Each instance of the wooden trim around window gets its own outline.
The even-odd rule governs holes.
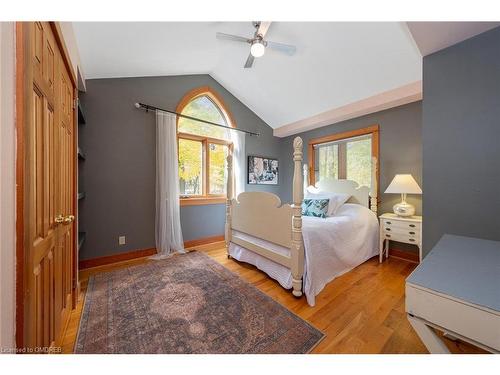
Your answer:
[[[187,139],[202,142],[204,150],[204,159],[203,170],[204,176],[203,191],[203,195],[195,196],[187,198],[180,198],[180,206],[190,206],[214,204],[222,204],[226,202],[226,195],[209,195],[210,176],[209,171],[210,152],[207,150],[210,143],[228,146],[232,150],[233,145],[231,141],[192,134],[177,131],[177,139]],[[208,96],[220,110],[225,118],[227,124],[232,127],[236,127],[236,123],[231,113],[220,95],[209,86],[203,86],[191,90],[183,96],[176,108],[176,112],[181,113],[186,105],[187,105],[193,100],[201,96]],[[179,119],[177,117],[177,129]]]
[[[232,142],[225,140],[207,137],[201,136],[196,135],[188,133],[178,132],[177,136],[179,138],[197,141],[201,141],[202,142],[207,141],[208,143],[212,143],[216,144],[225,145],[229,146],[232,145]]]
[[[309,178],[309,185],[315,185],[315,172],[314,168],[315,164],[315,159],[314,146],[319,144],[343,140],[360,136],[372,134],[372,156],[377,158],[377,182],[379,181],[380,170],[379,149],[379,125],[377,124],[367,127],[353,130],[312,139],[308,143]],[[377,183],[377,189],[379,189],[379,184]]]
[[[214,101],[214,102],[223,113],[226,118],[228,125],[234,128],[236,127],[236,123],[232,114],[229,110],[222,98],[218,93],[209,86],[203,86],[193,89],[186,93],[179,103],[176,108],[176,113],[181,113],[185,106],[194,99],[201,96],[205,95]],[[179,119],[177,118],[177,124]]]
[[[201,205],[218,204],[222,204],[226,202],[226,197],[224,196],[192,196],[194,197],[184,198],[180,198],[180,206],[194,206]]]
[[[353,130],[340,133],[337,133],[317,138],[309,140],[309,145],[313,145],[342,140],[346,139],[374,133],[379,131],[379,125],[374,125],[367,127]]]
[[[178,133],[178,139],[190,139],[202,142],[206,156],[204,156],[203,172],[205,175],[205,182],[203,186],[203,194],[187,197],[180,197],[180,206],[191,206],[215,204],[221,204],[226,202],[226,195],[221,195],[209,194],[209,188],[210,184],[209,179],[210,168],[204,164],[209,164],[210,156],[209,158],[210,153],[208,149],[208,144],[213,143],[227,146],[229,148],[229,152],[233,152],[233,144],[224,140],[221,140],[192,135],[188,134],[186,138],[184,133]]]

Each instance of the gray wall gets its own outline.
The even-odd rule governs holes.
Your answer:
[[[421,101],[409,104],[335,124],[285,138],[281,148],[281,158],[283,162],[281,166],[283,181],[281,193],[284,201],[291,201],[292,197],[291,187],[293,174],[291,155],[293,151],[292,141],[297,136],[301,136],[304,142],[305,160],[308,164],[307,145],[310,139],[370,126],[378,123],[380,127],[380,184],[381,202],[379,208],[379,213],[392,212],[392,206],[400,200],[400,195],[383,193],[396,174],[401,173],[411,173],[421,187],[422,171],[421,109]],[[408,202],[415,205],[417,214],[421,214],[421,197],[417,195],[408,195]]]
[[[500,177],[500,27],[492,30],[424,58],[424,88],[423,117],[424,225],[423,230],[424,254],[431,249],[444,233],[448,233],[496,240],[500,240],[500,197],[499,193]]]
[[[232,113],[239,128],[261,133],[261,137],[246,136],[246,155],[260,155],[278,158],[280,165],[279,186],[245,185],[248,191],[270,191],[282,197],[283,201],[291,201],[292,160],[292,137],[282,139],[273,137],[271,128],[208,75],[126,78],[87,80],[87,92],[80,95],[87,122],[79,131],[80,144],[86,154],[86,160],[81,163],[81,191],[86,191],[86,198],[80,202],[80,230],[87,232],[87,240],[80,254],[80,259],[87,259],[140,249],[154,247],[155,185],[155,123],[154,114],[135,109],[133,103],[139,101],[167,109],[174,109],[184,94],[194,88],[208,84],[221,95]],[[380,124],[381,170],[381,192],[385,189],[395,174],[406,172],[413,174],[417,181],[421,183],[421,103],[418,102],[344,122],[301,134],[306,144],[309,139],[328,134],[365,127],[376,123]],[[223,234],[224,220],[224,205],[181,207],[181,223],[185,240],[189,240]],[[400,198],[395,195],[382,195],[381,212],[391,211],[393,204]],[[418,214],[421,209],[420,198],[412,196],[409,200],[416,205]],[[126,235],[127,245],[118,246],[119,235]]]
[[[79,130],[80,144],[86,154],[86,159],[81,165],[82,188],[86,193],[86,197],[80,204],[80,230],[87,233],[86,242],[80,254],[80,259],[87,259],[140,249],[154,247],[155,187],[155,123],[154,114],[138,110],[132,105],[138,101],[173,110],[185,93],[199,86],[209,85],[219,93],[231,112],[239,128],[261,133],[261,137],[246,136],[246,153],[279,158],[279,139],[272,136],[272,129],[250,110],[208,75],[187,75],[185,76],[128,78],[87,80],[87,93],[80,94],[87,124]],[[223,234],[224,218],[224,205],[181,207],[181,221],[184,239],[188,240]],[[265,190],[279,194],[279,186],[246,186],[249,191]],[[118,246],[119,235],[126,235],[127,245]]]

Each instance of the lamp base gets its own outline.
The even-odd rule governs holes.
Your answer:
[[[407,202],[403,201],[403,202],[398,203],[393,206],[393,210],[396,215],[403,217],[413,216],[415,213],[415,207]]]

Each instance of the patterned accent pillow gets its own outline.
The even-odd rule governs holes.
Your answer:
[[[329,204],[327,214],[327,216],[334,216],[337,210],[351,198],[351,195],[342,193],[324,192],[319,191],[315,192],[308,190],[305,195],[305,199],[329,199]]]
[[[311,216],[315,217],[324,218],[327,216],[328,207],[329,203],[329,199],[304,199],[302,205],[302,216]]]

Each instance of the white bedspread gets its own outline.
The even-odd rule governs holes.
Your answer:
[[[378,253],[378,233],[379,227],[376,215],[366,207],[356,204],[345,204],[336,211],[336,216],[325,218],[303,217],[303,235],[305,250],[304,290],[309,305],[315,306],[315,298],[325,286],[329,282],[359,265]],[[275,279],[285,288],[291,288],[291,273],[289,269],[272,261],[235,244],[231,243],[229,252],[235,259],[253,264],[260,269]],[[245,235],[250,241],[266,247],[275,247],[277,246],[251,236]]]

